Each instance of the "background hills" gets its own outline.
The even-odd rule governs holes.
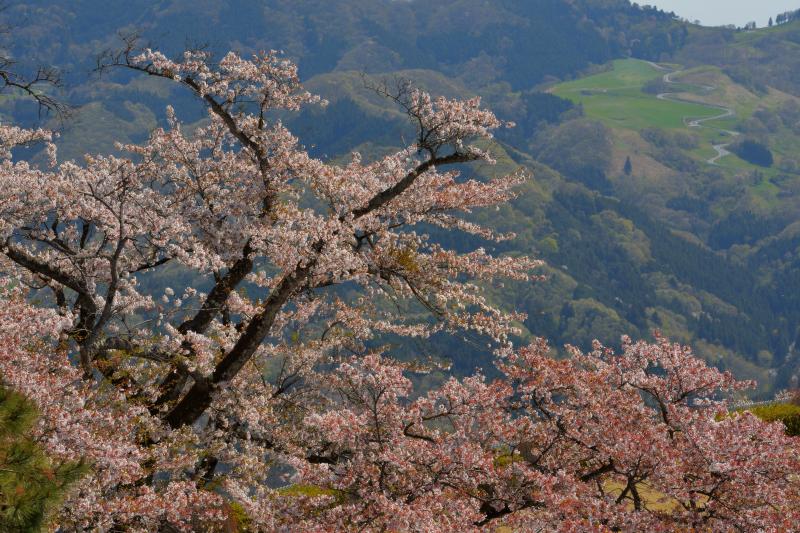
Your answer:
[[[368,81],[405,77],[433,92],[453,96],[481,95],[490,108],[518,125],[497,137],[498,166],[464,169],[482,176],[526,166],[535,176],[518,200],[503,211],[475,215],[519,236],[496,251],[539,255],[548,262],[547,281],[531,286],[510,286],[494,295],[506,305],[527,312],[526,334],[547,336],[555,346],[568,342],[586,346],[594,337],[614,346],[622,333],[645,338],[655,329],[693,345],[699,354],[742,377],[758,378],[764,392],[791,384],[800,364],[797,356],[800,315],[800,24],[792,20],[768,29],[750,31],[692,26],[669,14],[617,0],[442,0],[437,2],[372,0],[160,1],[14,1],[3,14],[12,27],[4,44],[22,66],[52,64],[64,72],[63,98],[76,106],[72,118],[49,125],[61,129],[61,156],[75,158],[88,151],[113,151],[113,141],[141,140],[162,118],[164,105],[170,100],[189,121],[202,119],[202,107],[172,86],[119,73],[100,78],[90,74],[99,52],[119,45],[117,33],[137,31],[167,53],[179,53],[185,44],[202,44],[217,52],[280,49],[297,62],[308,88],[330,100],[330,106],[284,117],[314,155],[335,160],[355,149],[371,157],[396,147],[406,129],[404,118],[364,85]],[[454,361],[456,371],[468,371],[487,362],[474,340],[458,347],[442,340],[430,347],[406,347],[411,352],[432,350],[440,358],[460,354]],[[31,123],[40,120],[34,107],[12,94],[0,101],[0,118]],[[464,236],[439,235],[455,247],[482,245]]]

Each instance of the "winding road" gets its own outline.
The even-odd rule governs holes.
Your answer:
[[[699,104],[722,111],[719,115],[697,119],[689,117],[683,117],[683,120],[687,127],[693,128],[709,127],[702,124],[706,122],[735,116],[735,110],[724,106],[694,101],[679,97],[677,92],[666,92],[655,95],[657,99],[684,103]],[[663,80],[665,84],[677,85],[679,83],[671,79],[675,76],[683,73],[683,70],[673,70],[653,62],[647,62],[654,68],[660,71],[664,71]],[[707,164],[718,165],[718,160],[732,153],[726,149],[732,143],[712,144],[713,149],[716,151],[717,155],[707,160]],[[708,93],[714,91],[717,87],[709,85],[693,85]],[[727,134],[733,137],[739,136],[740,132],[711,127],[714,129]]]

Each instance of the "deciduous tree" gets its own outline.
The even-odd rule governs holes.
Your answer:
[[[433,243],[423,228],[434,226],[499,241],[510,237],[473,223],[463,214],[508,202],[526,175],[519,173],[486,181],[462,178],[453,166],[492,159],[475,141],[489,139],[501,123],[475,99],[463,101],[434,98],[405,84],[384,92],[409,115],[416,132],[413,145],[371,162],[356,155],[339,166],[311,158],[274,113],[322,103],[300,87],[295,65],[273,52],[245,58],[231,52],[216,63],[206,52],[189,51],[176,61],[153,49],[136,50],[132,42],[122,52],[105,57],[102,67],[122,67],[179,83],[208,108],[208,120],[189,134],[172,109],[167,110],[168,127],[155,130],[143,144],[119,146],[122,156],[88,155],[82,162],[59,161],[49,132],[0,125],[0,232],[5,280],[0,318],[0,373],[5,384],[29,397],[42,413],[35,433],[52,457],[85,460],[92,468],[57,517],[66,530],[257,530],[469,530],[503,522],[527,529],[779,529],[796,515],[796,444],[780,428],[746,415],[727,418],[717,394],[738,386],[730,376],[704,366],[685,349],[662,341],[654,345],[628,343],[619,357],[601,349],[556,362],[543,341],[517,351],[511,345],[519,315],[492,304],[481,288],[503,278],[533,282],[538,261],[523,257],[494,257],[482,249],[460,253]],[[376,348],[374,341],[385,335],[416,337],[469,329],[494,342],[501,379],[453,379],[420,397],[413,391],[404,366]],[[16,146],[43,143],[50,164],[37,165],[13,158]],[[292,467],[287,489],[272,489],[267,475],[277,462]],[[189,282],[153,290],[152,275],[167,268]]]

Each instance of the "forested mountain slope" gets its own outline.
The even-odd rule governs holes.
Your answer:
[[[15,31],[12,47],[26,55],[36,55],[65,66],[77,67],[92,59],[92,50],[109,44],[118,30],[137,30],[165,49],[182,47],[186,42],[206,44],[218,51],[234,47],[244,52],[270,48],[283,50],[301,65],[304,78],[334,70],[354,69],[381,72],[403,68],[427,68],[464,76],[476,83],[487,77],[510,82],[515,88],[528,88],[548,76],[568,76],[591,63],[599,63],[629,53],[638,57],[657,58],[661,53],[675,51],[684,42],[688,29],[660,11],[632,7],[627,0],[445,0],[440,2],[375,0],[270,0],[265,2],[164,0],[156,2],[141,0],[100,2],[89,0],[70,2],[43,0],[14,3],[7,16],[25,25]]]
[[[526,333],[586,346],[594,337],[613,345],[623,333],[646,338],[655,329],[694,345],[698,352],[718,365],[771,386],[785,386],[795,370],[794,352],[800,308],[794,296],[800,287],[800,230],[795,223],[800,207],[798,80],[778,67],[796,44],[797,25],[746,33],[689,26],[658,10],[636,7],[625,0],[444,0],[439,2],[366,0],[304,1],[50,1],[15,2],[4,15],[15,28],[5,42],[22,66],[53,64],[64,71],[65,89],[60,96],[75,105],[75,113],[62,123],[50,120],[61,131],[61,157],[80,157],[85,151],[114,151],[113,141],[138,140],[159,123],[167,96],[177,100],[180,113],[202,119],[201,107],[166,84],[116,73],[91,75],[97,55],[120,44],[116,34],[138,31],[155,46],[174,54],[187,43],[207,46],[214,51],[280,49],[297,62],[308,89],[329,99],[330,106],[283,117],[313,155],[334,160],[356,149],[369,157],[396,147],[407,130],[401,116],[366,86],[405,77],[437,94],[456,96],[480,95],[503,118],[517,122],[517,127],[498,136],[499,166],[465,169],[484,176],[524,165],[535,175],[511,208],[474,215],[519,236],[501,249],[508,253],[533,253],[548,261],[548,280],[534,286],[508,287],[494,297],[527,314]],[[717,146],[734,144],[730,130],[769,149],[775,163],[765,168],[730,154],[709,165]],[[458,372],[482,364],[472,338],[462,348],[444,343],[407,349],[452,359]],[[0,114],[30,123],[39,120],[35,109],[7,96]],[[735,112],[703,127],[690,127],[691,119],[719,115],[724,107]],[[659,97],[676,92],[676,101]]]

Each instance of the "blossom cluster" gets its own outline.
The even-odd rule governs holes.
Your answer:
[[[317,487],[316,497],[305,500],[301,510],[280,515],[313,530],[469,531],[506,525],[521,531],[786,531],[795,528],[799,482],[796,476],[800,449],[780,423],[765,423],[748,413],[729,416],[725,393],[748,386],[704,364],[686,348],[660,338],[653,344],[626,341],[620,355],[600,346],[586,355],[575,349],[567,360],[555,360],[543,340],[516,351],[506,350],[497,363],[503,377],[490,382],[480,375],[449,382],[417,398],[400,364],[375,354],[340,365],[329,384],[337,400],[334,408],[304,418],[329,455],[338,460],[318,465],[298,458],[296,484]]]

